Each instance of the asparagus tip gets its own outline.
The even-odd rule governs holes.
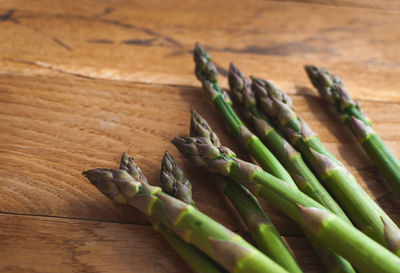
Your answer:
[[[117,203],[127,204],[127,197],[137,192],[140,185],[140,183],[133,179],[126,171],[122,170],[117,170],[105,168],[98,168],[85,171],[82,173],[98,190],[111,199]]]
[[[196,42],[194,51],[193,56],[196,67],[195,68],[195,72],[196,76],[200,81],[204,81],[206,80],[212,82],[216,82],[218,78],[218,73],[215,64],[211,61],[211,57],[208,53],[203,46]]]
[[[190,182],[184,174],[183,170],[179,166],[177,162],[173,156],[166,151],[162,160],[161,167],[160,179],[162,184],[163,189],[169,194],[186,203],[190,204],[194,204],[192,197],[192,187]]]
[[[229,71],[228,76],[228,80],[229,86],[232,91],[241,91],[244,87],[245,84],[244,80],[244,76],[238,68],[232,63],[230,63]]]
[[[310,78],[312,78],[310,77],[318,71],[318,68],[316,66],[312,65],[304,65],[304,68],[306,72],[309,76]]]
[[[215,146],[209,139],[202,137],[183,137],[179,138],[174,138],[173,143],[180,152],[187,158],[191,160],[198,166],[202,166],[207,168],[210,172],[225,175],[229,172],[229,170],[232,158],[235,157],[234,152],[228,148],[223,146]]]
[[[203,137],[207,138],[216,146],[220,146],[221,144],[219,139],[206,120],[199,114],[194,110],[193,109],[191,113],[190,130],[190,136],[195,137]]]
[[[119,169],[123,170],[127,172],[132,176],[145,182],[148,182],[147,178],[144,175],[142,171],[139,166],[138,166],[134,160],[134,158],[130,156],[125,151],[121,156]]]

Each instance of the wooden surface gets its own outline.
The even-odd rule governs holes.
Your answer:
[[[100,194],[79,174],[86,169],[96,167],[116,167],[121,153],[126,151],[132,154],[152,183],[158,184],[160,160],[165,150],[169,150],[179,161],[193,183],[194,197],[199,208],[207,214],[248,238],[245,227],[228,202],[213,190],[213,180],[180,156],[170,142],[171,138],[188,134],[189,110],[194,108],[208,119],[223,141],[244,158],[249,158],[229,135],[193,74],[194,67],[191,53],[195,41],[199,41],[209,49],[221,72],[221,84],[226,87],[226,70],[230,61],[234,61],[245,73],[267,78],[292,95],[296,108],[332,151],[353,173],[361,184],[400,225],[400,203],[353,139],[326,110],[325,106],[311,86],[301,66],[308,63],[323,65],[342,77],[354,98],[359,101],[374,123],[377,130],[396,155],[400,155],[400,123],[397,116],[400,111],[400,53],[400,24],[399,1],[312,0],[308,1],[167,1],[106,1],[2,0],[0,4],[0,252],[0,272],[189,272],[187,268],[157,233],[153,232],[147,220],[135,210],[115,205]],[[320,272],[320,265],[295,224],[269,205],[263,202],[267,212],[293,250],[305,272]]]

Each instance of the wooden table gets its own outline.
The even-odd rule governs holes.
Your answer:
[[[0,7],[0,272],[188,272],[188,268],[152,228],[144,217],[133,209],[117,206],[103,196],[81,175],[81,171],[95,167],[116,167],[121,153],[126,151],[133,155],[152,183],[158,184],[160,160],[165,150],[169,150],[179,161],[193,183],[194,198],[202,211],[248,238],[245,227],[230,204],[214,189],[212,179],[181,156],[170,142],[171,138],[188,134],[189,111],[192,107],[209,120],[227,146],[231,146],[241,156],[247,158],[246,153],[232,139],[193,74],[192,48],[197,40],[210,51],[220,70],[222,86],[227,86],[226,71],[230,61],[234,61],[245,73],[267,78],[293,96],[295,107],[320,136],[325,144],[342,160],[362,185],[396,221],[400,224],[400,204],[354,139],[327,111],[326,106],[316,94],[301,67],[305,64],[323,65],[342,77],[354,98],[359,101],[374,123],[377,130],[395,153],[399,156],[400,114],[400,2],[395,0],[373,1],[338,0],[282,1],[249,0],[240,2],[210,1],[124,1],[2,0]],[[320,272],[318,261],[296,225],[268,204],[263,203],[269,215],[291,247],[305,272]]]

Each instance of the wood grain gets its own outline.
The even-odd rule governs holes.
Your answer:
[[[323,0],[310,3],[251,0],[245,3],[220,1],[187,1],[184,6],[179,0],[170,1],[167,6],[161,1],[121,1],[99,2],[86,0],[79,2],[79,6],[60,0],[42,0],[34,4],[27,0],[7,0],[0,3],[0,15],[14,10],[11,16],[0,24],[2,49],[0,55],[4,62],[3,70],[22,73],[49,74],[67,73],[80,76],[132,81],[188,85],[197,85],[193,72],[191,52],[195,41],[199,41],[209,49],[222,71],[232,60],[247,73],[280,81],[285,84],[285,90],[295,92],[295,85],[310,86],[302,67],[306,63],[326,66],[334,72],[343,77],[355,98],[369,98],[374,100],[399,101],[396,90],[400,89],[400,83],[397,79],[400,71],[400,57],[397,53],[400,45],[400,17],[397,9],[384,10],[328,5]],[[399,1],[390,1],[393,5]]]
[[[0,228],[0,272],[187,272],[188,268],[152,229],[145,217],[133,209],[115,205],[99,193],[79,174],[86,169],[96,167],[116,167],[121,153],[126,151],[132,154],[152,183],[158,183],[160,161],[165,150],[169,150],[178,160],[192,181],[196,203],[202,211],[246,237],[246,228],[230,204],[215,191],[212,179],[179,155],[170,142],[171,138],[188,134],[189,110],[193,107],[210,122],[224,143],[245,159],[250,160],[244,151],[230,136],[193,74],[192,48],[196,40],[208,48],[221,72],[220,82],[226,87],[226,68],[232,60],[246,73],[267,78],[292,95],[296,109],[321,137],[323,141],[356,177],[359,182],[400,225],[400,203],[353,138],[326,109],[307,79],[302,67],[306,63],[323,65],[342,77],[353,97],[359,101],[374,123],[376,129],[396,154],[400,156],[400,120],[392,118],[400,111],[399,81],[400,67],[400,31],[399,2],[394,0],[374,1],[368,0],[250,1],[167,1],[90,0],[74,1],[50,0],[5,0],[0,2]],[[305,272],[318,272],[319,265],[311,249],[294,222],[262,200],[263,206],[294,252]]]
[[[183,164],[194,184],[194,197],[199,207],[236,230],[241,230],[238,219],[230,217],[231,209],[225,205],[213,187],[210,178],[181,157],[169,141],[174,137],[188,135],[189,111],[191,107],[203,114],[221,136],[223,143],[247,158],[244,152],[227,133],[221,120],[214,118],[218,115],[200,88],[137,84],[92,79],[88,80],[71,77],[63,78],[0,75],[1,92],[0,127],[2,131],[0,148],[3,167],[0,172],[3,178],[0,182],[0,210],[5,212],[105,220],[141,223],[147,222],[139,213],[127,209],[121,211],[92,187],[79,173],[85,169],[97,167],[116,167],[121,153],[127,151],[133,155],[153,184],[158,183],[160,161],[165,150],[171,151]],[[318,97],[293,96],[294,103],[305,120],[317,131],[328,146],[355,174],[362,186],[376,198],[388,199],[394,204],[398,204],[388,188],[375,177],[380,177],[350,135],[343,131],[339,123],[324,111],[324,105]],[[377,129],[393,148],[396,154],[400,154],[400,146],[394,141],[397,135],[380,128],[399,127],[399,122],[390,122],[390,107],[393,112],[400,111],[400,106],[395,104],[363,102],[365,112],[374,111],[373,121],[378,124]],[[278,211],[272,209],[271,217],[284,228],[288,222]],[[398,206],[388,206],[387,210],[398,221],[400,216]],[[298,234],[298,230],[290,228],[281,231],[286,235]]]
[[[189,268],[185,265],[159,234],[154,231],[151,226],[144,225],[124,224],[82,220],[62,219],[47,217],[20,216],[0,214],[0,227],[1,249],[6,251],[2,251],[2,256],[0,260],[0,272],[18,272],[22,273],[41,272],[72,272],[87,273],[110,272],[147,272],[151,273],[164,272],[189,272]],[[315,257],[309,249],[309,245],[304,238],[286,237],[285,239],[291,246],[302,268],[308,272],[320,272],[317,268],[318,264]]]

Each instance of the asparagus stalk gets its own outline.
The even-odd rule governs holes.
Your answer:
[[[371,122],[361,109],[359,105],[351,97],[340,78],[329,73],[326,69],[314,66],[306,65],[305,69],[313,85],[317,89],[324,100],[330,105],[332,110],[339,115],[341,120],[352,132],[378,169],[396,193],[400,198],[400,162],[385,144],[379,136],[373,129]]]
[[[249,244],[241,237],[205,215],[193,207],[162,192],[160,188],[152,186],[145,182],[129,175],[126,171],[102,168],[85,171],[83,174],[96,187],[105,195],[117,203],[130,205],[136,208],[149,217],[158,221],[168,227],[168,228],[187,242],[192,244],[198,248],[220,265],[230,272],[240,273],[243,272],[288,272]]]
[[[355,272],[351,265],[344,259],[323,245],[310,233],[303,229],[304,233],[311,243],[319,257],[324,267],[326,272],[334,272],[353,273]],[[247,214],[241,212],[241,209],[249,207],[253,207],[253,211],[257,210],[258,202],[253,195],[249,192],[249,195],[257,202],[257,206],[254,204],[245,204],[251,201],[250,200],[245,203],[242,199],[238,199],[236,192],[247,190],[243,185],[238,186],[238,184],[233,182],[230,178],[226,177],[224,180],[220,178],[224,184],[223,190],[239,212],[243,219],[248,219]],[[199,115],[196,112],[192,111],[190,131],[190,135],[193,137],[204,137],[210,140],[213,145],[220,146],[220,142],[217,136],[205,120]],[[267,249],[275,245],[271,243],[271,235],[262,234],[257,230],[253,230],[251,227],[257,228],[259,226],[249,223],[245,220],[246,224],[249,228],[253,238],[261,250],[265,249],[264,253],[265,253],[279,263],[285,267],[278,259],[285,261],[287,258],[280,255],[275,258],[277,249],[281,252],[280,248]],[[270,222],[270,220],[265,218],[266,222]],[[270,254],[274,250],[275,254]],[[265,241],[257,241],[262,239]]]
[[[262,141],[270,150],[288,171],[291,176],[300,190],[321,204],[344,220],[350,223],[350,221],[340,207],[320,183],[312,172],[303,160],[301,154],[290,144],[274,129],[269,120],[259,109],[256,100],[255,92],[251,89],[250,82],[244,75],[235,65],[231,63],[229,71],[229,82],[231,93],[235,103],[239,106],[247,120],[251,122],[256,129],[258,135]]]
[[[196,65],[195,72],[198,79],[202,82],[203,88],[209,95],[213,103],[228,126],[231,132],[246,149],[249,153],[260,165],[264,169],[276,176],[286,181],[294,183],[288,172],[284,168],[268,149],[263,145],[259,138],[248,129],[233,110],[231,101],[227,93],[219,88],[217,80],[218,80],[217,71],[215,66],[211,59],[211,57],[205,49],[196,42],[194,53],[194,60]]]
[[[245,185],[256,195],[266,199],[291,218],[312,233],[322,242],[347,259],[361,272],[378,272],[387,273],[400,272],[400,259],[389,251],[326,209],[322,205],[285,182],[264,171],[256,165],[240,160],[229,148],[221,146],[214,146],[207,138],[198,138],[186,137],[173,139],[173,143],[184,156],[190,159],[198,165],[206,168],[213,173],[229,177],[236,181]]]
[[[302,272],[287,246],[281,238],[277,230],[256,199],[244,186],[233,181],[227,177],[215,176],[221,192],[225,194],[232,203],[247,226],[251,235],[257,246],[261,251],[290,272]],[[217,135],[212,129],[204,118],[195,111],[191,110],[190,135],[194,137],[203,137],[209,139],[213,145],[218,146],[222,145]]]
[[[153,224],[154,229],[160,233],[164,238],[179,255],[188,265],[193,272],[198,273],[210,272],[211,273],[222,273],[227,272],[212,260],[194,246],[186,242],[178,236],[172,232],[164,225],[159,222]]]
[[[400,230],[396,225],[389,217],[373,200],[362,188],[338,159],[323,145],[318,136],[310,128],[293,110],[290,98],[284,93],[273,86],[270,82],[254,78],[253,79],[252,89],[256,92],[257,98],[264,111],[270,119],[276,126],[280,128],[289,142],[302,153],[307,162],[312,168],[324,185],[339,203],[350,218],[354,225],[366,234],[381,244],[399,255],[400,237]]]
[[[170,245],[178,254],[182,259],[186,262],[193,272],[199,273],[203,272],[222,273],[227,271],[223,269],[212,260],[194,246],[185,242],[185,241],[178,236],[172,232],[163,224],[158,221],[151,219],[152,224],[154,229],[159,232]],[[120,165],[120,169],[126,171],[133,177],[147,183],[148,181],[143,173],[132,157],[125,153],[121,156]]]

